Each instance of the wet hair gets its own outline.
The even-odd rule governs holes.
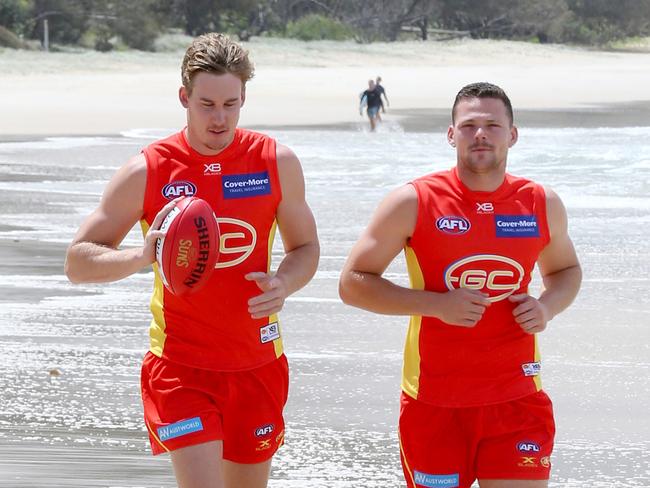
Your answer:
[[[205,72],[215,74],[224,74],[229,73],[239,78],[243,85],[254,76],[254,66],[250,60],[248,51],[224,34],[216,33],[208,33],[195,38],[187,50],[183,59],[181,72],[183,87],[191,94],[193,78],[200,72]]]
[[[452,123],[455,123],[455,111],[458,104],[464,99],[479,98],[492,98],[501,100],[504,104],[510,121],[510,125],[514,124],[514,119],[512,106],[510,100],[503,89],[496,85],[486,82],[479,82],[466,85],[459,91],[455,99],[452,109]]]

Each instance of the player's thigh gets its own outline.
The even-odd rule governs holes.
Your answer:
[[[512,480],[480,479],[479,484],[480,488],[548,488],[548,480]]]
[[[213,441],[182,448],[171,452],[170,454],[175,474],[179,488],[224,488],[229,485],[224,485],[224,468],[222,458],[223,452],[222,441]]]
[[[484,408],[483,438],[478,449],[476,463],[478,479],[489,483],[484,486],[523,486],[519,480],[526,480],[532,483],[524,486],[545,487],[550,476],[555,427],[551,402],[545,392],[541,391],[526,397],[502,404],[495,405]],[[506,484],[501,480],[515,480],[513,484]]]
[[[249,464],[237,463],[225,460],[223,462],[224,488],[265,488],[267,485],[271,467],[272,460],[270,459],[261,463]]]
[[[284,442],[284,425],[283,410],[287,400],[289,379],[287,359],[284,355],[276,360],[262,367],[249,371],[234,373],[230,383],[230,397],[227,407],[223,413],[224,439],[224,459],[233,463],[247,465],[261,464],[270,460],[277,450]]]
[[[153,455],[161,454],[194,445],[200,445],[212,441],[223,440],[223,430],[221,410],[228,393],[228,386],[220,373],[191,368],[161,359],[149,352],[143,361],[142,374],[142,394],[145,422],[147,426]]]
[[[424,486],[451,486],[468,488],[475,479],[473,458],[476,449],[471,435],[467,432],[472,429],[474,419],[472,413],[462,411],[476,409],[457,409],[437,407],[425,404],[402,393],[399,424],[401,459],[405,479],[409,488]]]

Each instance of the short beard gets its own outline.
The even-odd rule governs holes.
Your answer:
[[[495,154],[491,154],[489,159],[485,159],[479,160],[475,158],[471,153],[464,161],[464,166],[471,171],[478,174],[481,173],[499,168],[500,164]]]

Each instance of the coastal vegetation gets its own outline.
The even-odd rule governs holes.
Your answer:
[[[157,39],[164,34],[175,32],[192,36],[211,31],[228,32],[244,42],[255,36],[285,37],[303,40],[352,40],[363,43],[418,39],[427,40],[445,40],[464,37],[479,39],[505,39],[544,43],[562,43],[623,49],[630,45],[647,47],[646,39],[650,36],[650,0],[306,0],[140,0],[136,2],[129,0],[0,0],[0,47],[19,49],[60,49],[71,45],[103,51],[130,49],[152,51],[158,48]]]

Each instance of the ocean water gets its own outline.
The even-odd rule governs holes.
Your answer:
[[[175,486],[168,457],[150,457],[141,412],[138,383],[140,362],[147,347],[148,305],[153,273],[146,271],[114,284],[72,286],[62,274],[63,254],[81,220],[97,205],[103,186],[117,168],[145,144],[171,131],[139,130],[112,137],[51,138],[31,141],[0,142],[0,463],[0,487],[152,487]],[[650,487],[650,222],[650,127],[585,129],[581,128],[523,128],[510,156],[509,170],[551,186],[562,198],[569,214],[570,231],[584,268],[584,284],[574,306],[553,320],[541,337],[544,386],[554,401],[558,431],[553,459],[552,487]],[[390,190],[422,174],[451,166],[455,156],[442,133],[404,133],[397,124],[386,124],[376,135],[365,131],[277,130],[267,132],[294,150],[303,163],[309,201],[318,222],[323,256],[315,279],[287,302],[282,318],[286,351],[291,367],[290,397],[286,412],[286,443],[276,457],[269,487],[403,487],[396,432],[402,347],[408,318],[378,316],[342,305],[337,296],[337,277],[348,252],[381,198]],[[386,273],[398,283],[407,284],[405,265],[400,256]],[[141,238],[137,228],[128,235],[126,245],[136,245]],[[275,262],[281,258],[281,247],[276,241]],[[540,289],[537,276],[532,291]]]

